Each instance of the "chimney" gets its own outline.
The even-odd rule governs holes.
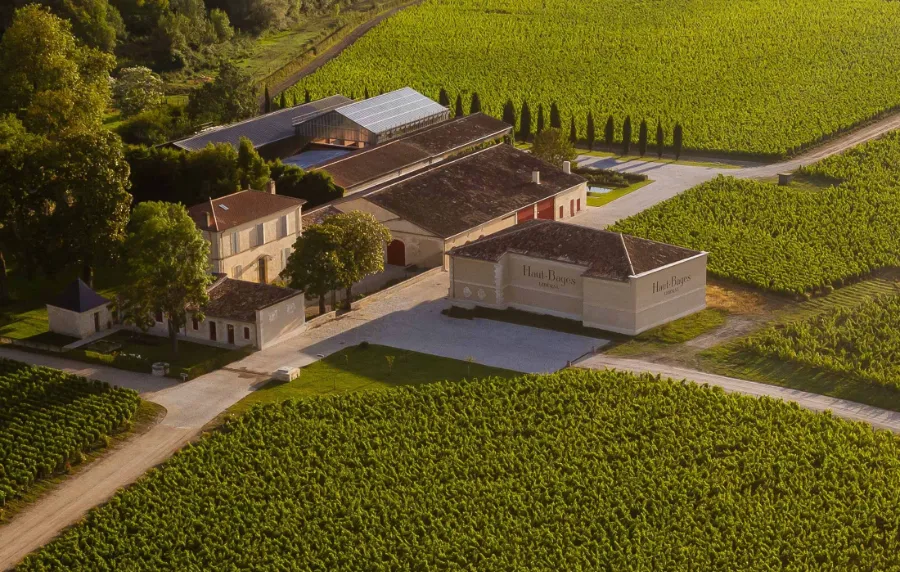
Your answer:
[[[566,174],[571,174],[571,162],[569,161],[563,161],[563,172]]]
[[[208,229],[213,227],[213,213],[209,211],[206,211],[205,214],[206,222],[206,226]]]
[[[536,184],[540,184],[540,171],[536,170],[535,170],[533,171],[532,172],[532,183]]]
[[[275,195],[276,193],[276,185],[275,181],[270,179],[266,184],[266,191],[270,194]]]

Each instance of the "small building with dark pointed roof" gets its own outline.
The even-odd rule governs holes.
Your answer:
[[[547,220],[531,220],[450,250],[450,299],[454,304],[464,307],[481,306],[498,309],[511,308],[582,321],[586,326],[629,335],[633,335],[704,309],[707,253],[604,230]]]
[[[53,300],[47,304],[50,331],[56,333],[81,339],[112,327],[112,322],[109,307],[110,300],[98,294],[79,278],[72,282]]]

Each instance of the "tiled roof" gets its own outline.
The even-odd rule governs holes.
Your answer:
[[[338,214],[342,214],[342,211],[330,205],[324,205],[307,212],[302,215],[302,227],[305,229],[309,227],[323,222],[325,219]]]
[[[259,191],[246,190],[191,206],[188,213],[200,229],[221,232],[257,219],[269,216],[290,208],[303,205],[307,202],[301,199]],[[207,224],[206,213],[213,213],[212,224]]]
[[[79,278],[68,285],[49,305],[79,313],[85,312],[106,304],[110,301],[93,290]]]
[[[298,290],[228,278],[221,278],[210,286],[208,290],[210,300],[205,310],[206,319],[228,319],[245,322],[254,322],[256,311],[301,294]],[[306,311],[301,301],[299,311]]]
[[[404,219],[443,238],[451,237],[577,186],[586,180],[575,174],[567,174],[532,155],[504,144],[500,144],[432,167],[363,192],[367,200],[392,212]],[[532,173],[535,169],[540,172],[540,184],[532,183]]]
[[[295,136],[295,130],[291,122],[297,119],[305,120],[352,102],[349,98],[339,95],[335,95],[301,105],[272,112],[236,123],[209,129],[191,137],[173,142],[173,146],[192,151],[201,149],[212,143],[227,143],[238,149],[240,137],[247,137],[253,144],[255,148]]]
[[[630,277],[699,255],[697,251],[613,232],[550,220],[531,220],[451,250],[449,255],[496,262],[507,252],[587,267],[584,276],[622,281],[626,281]]]
[[[479,113],[449,120],[423,129],[401,138],[371,148],[358,151],[348,156],[322,164],[317,168],[329,172],[337,184],[347,189],[384,176],[406,167],[456,150],[473,146],[485,141],[498,139],[510,131],[511,127],[504,122],[483,114]]]
[[[373,133],[382,133],[391,129],[435,115],[448,112],[448,109],[409,87],[401,89],[339,107],[335,111]]]

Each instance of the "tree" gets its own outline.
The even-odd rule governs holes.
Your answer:
[[[514,105],[511,99],[508,99],[503,108],[502,121],[507,124],[515,128],[516,121],[515,116],[516,114]]]
[[[68,133],[60,138],[49,154],[47,165],[52,171],[52,179],[47,189],[56,204],[51,220],[58,234],[59,243],[65,245],[70,260],[79,262],[82,266],[82,278],[89,286],[93,286],[93,273],[96,263],[115,260],[125,237],[132,197],[126,190],[129,186],[129,166],[125,159],[121,142],[118,136],[104,129]]]
[[[683,131],[682,127],[680,123],[676,123],[673,132],[673,144],[676,160],[679,160],[682,151],[683,139]]]
[[[470,109],[470,114],[481,113],[481,104],[479,96],[477,92],[473,92],[471,100]]]
[[[208,121],[219,123],[229,123],[238,121],[255,115],[258,110],[257,95],[252,80],[248,74],[230,63],[223,63],[219,68],[217,77],[213,81],[193,90],[190,94],[187,109],[190,116],[196,120],[203,122]]]
[[[614,142],[614,119],[612,115],[610,115],[607,120],[604,131],[604,140],[608,151],[612,153],[612,146]]]
[[[587,115],[586,135],[586,139],[588,146],[589,151],[592,151],[596,136],[594,120],[592,113],[589,111]]]
[[[283,90],[280,95],[279,104],[279,108],[282,109],[286,109],[287,107],[286,93]]]
[[[574,147],[571,142],[567,140],[559,129],[550,128],[540,133],[535,136],[532,152],[533,155],[558,168],[561,168],[564,161],[573,161],[576,157],[576,153]]]
[[[443,88],[441,88],[439,93],[438,100],[439,104],[444,107],[449,108],[450,104],[450,100],[447,91]]]
[[[124,320],[145,330],[152,325],[154,312],[161,311],[168,317],[168,329],[173,352],[178,353],[178,331],[186,325],[186,312],[189,307],[197,319],[204,319],[203,311],[209,300],[207,290],[211,277],[209,270],[209,245],[183,205],[174,203],[146,202],[140,204],[134,209],[125,246],[128,282],[124,291],[128,295],[123,308]]]
[[[272,111],[272,103],[268,86],[266,83],[264,91],[264,113],[268,113]]]
[[[337,185],[330,174],[322,170],[306,171],[292,165],[286,165],[277,160],[270,164],[271,177],[275,181],[278,194],[303,199],[308,202],[303,208],[308,209],[343,197],[344,189]]]
[[[569,140],[574,146],[577,142],[577,132],[575,123],[574,116],[572,116],[570,124]]]
[[[340,232],[340,240],[339,255],[341,262],[338,282],[345,287],[348,308],[352,300],[352,285],[368,275],[380,272],[384,269],[384,254],[385,244],[391,241],[391,232],[371,214],[360,211],[352,211],[347,213],[338,214],[326,219],[320,224],[337,227]]]
[[[133,116],[147,109],[161,104],[164,100],[164,84],[160,77],[148,68],[141,66],[122,69],[112,88],[114,101],[124,116]]]
[[[368,89],[366,86],[364,89],[364,93],[363,98],[365,99],[369,99],[370,96],[369,95]]]
[[[456,99],[455,106],[455,110],[454,117],[460,117],[464,115],[461,94],[458,94]]]
[[[240,180],[240,185],[242,189],[264,190],[266,185],[270,178],[270,168],[254,148],[252,142],[246,137],[240,138],[237,160],[237,167]]]
[[[530,138],[531,132],[531,115],[527,100],[523,102],[523,105],[521,110],[519,140],[526,141]]]
[[[538,110],[536,130],[536,134],[540,134],[545,128],[543,104],[539,104]]]
[[[639,129],[639,153],[641,157],[644,157],[646,153],[648,144],[648,128],[646,120],[642,120]]]
[[[630,116],[627,116],[623,124],[623,150],[622,155],[628,155],[630,151],[630,147],[632,135],[632,131],[631,122]]]
[[[70,24],[37,5],[32,4],[17,10],[13,21],[0,40],[0,105],[0,114],[13,113],[21,120],[27,130],[33,133],[56,135],[66,130],[100,126],[109,102],[109,74],[115,63],[113,57],[92,48],[77,46]]]
[[[306,103],[310,103],[311,101],[311,96],[309,90],[307,89],[304,94],[304,102]]]
[[[552,101],[550,111],[550,127],[557,129],[562,129],[560,112],[556,103]]]
[[[662,158],[664,143],[664,132],[660,121],[658,120],[657,124],[656,133],[656,143],[658,158]]]
[[[325,296],[340,286],[338,279],[343,273],[342,264],[339,254],[343,232],[341,228],[333,225],[316,224],[305,228],[302,234],[297,240],[281,274],[290,287],[303,291],[306,295],[319,297],[319,314],[325,313]]]

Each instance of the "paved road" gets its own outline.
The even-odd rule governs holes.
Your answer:
[[[630,359],[618,358],[602,354],[598,354],[584,359],[574,364],[578,367],[593,369],[614,369],[636,373],[650,373],[679,380],[684,379],[698,383],[719,386],[729,392],[735,392],[759,397],[766,396],[796,402],[802,407],[815,411],[831,410],[835,416],[850,420],[866,422],[877,428],[900,433],[900,413],[869,406],[850,401],[767,384],[759,383],[673,366]]]
[[[688,189],[721,175],[743,178],[762,179],[774,177],[783,172],[791,172],[870,140],[880,137],[886,133],[900,128],[900,112],[847,133],[785,162],[734,169],[651,162],[638,160],[620,161],[614,158],[601,158],[583,155],[578,158],[579,165],[610,169],[622,172],[644,173],[654,182],[601,207],[587,208],[585,212],[573,219],[573,223],[596,228],[606,228],[619,220],[636,214],[658,203],[671,198]]]
[[[118,489],[135,481],[150,468],[159,464],[197,435],[202,427],[269,377],[270,373],[282,365],[306,365],[326,355],[363,341],[460,359],[473,357],[477,363],[527,372],[552,372],[604,344],[601,340],[486,320],[465,320],[449,318],[439,312],[450,305],[445,298],[449,284],[449,274],[440,271],[419,282],[384,295],[374,295],[364,307],[337,320],[298,335],[220,370],[183,384],[166,379],[0,347],[0,357],[53,367],[137,390],[146,398],[167,408],[164,420],[142,435],[130,439],[70,479],[0,529],[0,570],[6,569],[54,537],[59,531],[79,520],[91,508],[108,500]]]

